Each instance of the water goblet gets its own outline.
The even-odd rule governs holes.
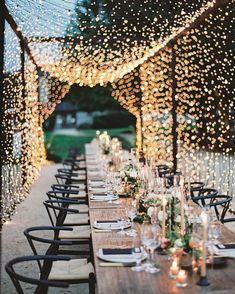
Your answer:
[[[125,226],[125,219],[121,219],[119,222],[121,231],[117,232],[119,233],[117,234],[124,235],[126,234],[124,230]]]
[[[136,272],[140,272],[144,270],[144,268],[141,264],[143,259],[143,254],[138,254],[136,260],[136,265],[132,267],[131,266],[131,270]],[[139,247],[139,241],[140,243],[139,236],[140,235],[135,235],[133,239],[132,246],[132,247],[137,248],[135,247]],[[143,250],[141,247],[141,251]]]

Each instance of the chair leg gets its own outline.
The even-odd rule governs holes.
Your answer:
[[[47,294],[48,292],[48,287],[44,285],[40,285],[36,288],[35,293],[36,294]]]
[[[89,294],[95,294],[95,277],[94,273],[90,273],[89,276]]]

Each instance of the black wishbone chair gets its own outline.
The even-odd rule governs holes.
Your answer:
[[[157,168],[159,177],[164,177],[164,175],[170,172],[173,172],[174,170],[168,166],[166,165],[158,165]]]
[[[75,258],[66,261],[48,262],[40,263],[38,264],[41,271],[46,278],[53,281],[57,280],[64,281],[74,284],[81,283],[89,283],[90,293],[93,293],[92,288],[94,291],[94,269],[90,259],[88,258]],[[40,242],[41,243],[50,244],[44,255],[58,255],[65,251],[60,251],[60,246],[70,246],[74,244],[70,241],[63,241],[58,239],[51,239],[39,236],[38,235],[39,232],[43,232],[50,231],[54,232],[54,237],[56,238],[60,230],[65,231],[72,230],[72,228],[56,227],[49,227],[43,226],[39,227],[34,227],[26,229],[24,233],[27,239],[32,250],[34,255],[38,255],[36,243]],[[86,252],[80,250],[80,254],[84,255]],[[68,250],[67,253],[71,253]]]
[[[39,274],[40,278],[38,279],[23,275],[21,269],[20,265],[25,266],[26,261],[28,263],[28,267],[32,266],[32,270],[34,273],[35,267],[33,267],[33,262],[39,264],[40,261],[53,263],[52,262],[56,261],[66,261],[70,260],[70,257],[64,256],[43,256],[37,255],[39,256],[28,256],[18,257],[11,260],[5,265],[5,269],[7,273],[10,277],[13,283],[18,294],[24,294],[23,288],[20,282],[28,284],[35,285],[35,289],[34,294],[46,294],[49,287],[68,288],[69,284],[67,282],[58,280],[50,281],[45,274],[41,272],[39,267]]]
[[[216,196],[218,193],[219,192],[215,189],[209,188],[202,188],[196,189],[196,188],[193,190],[191,190],[191,199],[197,204],[202,207],[203,207],[208,204],[209,205],[211,201],[210,198],[205,198],[207,196],[212,198]],[[204,197],[204,201],[203,198],[203,196]],[[202,198],[197,198],[200,197]]]
[[[71,177],[67,175],[62,175],[56,174],[55,176],[58,184],[72,190],[73,189],[77,189],[78,194],[78,198],[84,198],[88,199],[87,198],[86,181],[84,180],[76,179]]]
[[[169,187],[173,186],[174,182],[174,178],[175,172],[174,173],[173,169],[169,170],[167,170],[162,173],[162,178],[165,178],[165,184],[167,188],[171,188]]]
[[[63,193],[63,197],[68,197],[70,198],[85,201],[83,202],[88,203],[87,190],[87,188],[85,184],[79,184],[79,186],[63,184],[53,184],[51,187],[54,192],[61,192]]]
[[[68,255],[85,256],[90,258],[93,260],[92,242],[90,236],[90,228],[86,232],[82,227],[80,232],[76,231],[76,227],[67,227],[63,226],[59,227],[59,226],[55,227],[49,226],[39,226],[35,227],[32,227],[25,230],[24,233],[34,254],[38,255],[37,251],[35,246],[36,242],[46,243],[51,244],[47,250],[46,255]],[[45,234],[47,237],[51,231],[50,238],[45,238]]]
[[[204,187],[206,185],[202,182],[191,182],[190,185],[190,191],[191,197],[194,197],[199,196],[200,192]],[[189,183],[186,183],[186,188],[188,184]]]
[[[196,197],[195,198],[196,203],[197,203],[202,207],[206,207],[212,208],[214,207],[215,214],[218,220],[224,223],[224,220],[226,213],[228,210],[229,209],[232,198],[231,196],[225,195],[221,195],[215,194],[217,195],[209,194],[208,195],[204,195]]]
[[[86,170],[79,170],[75,172],[74,171],[63,168],[59,168],[57,171],[59,175],[70,177],[72,180],[73,181],[80,180],[81,175],[82,177],[86,176]]]
[[[89,244],[90,253],[92,253],[92,246],[91,233],[88,214],[86,213],[79,213],[79,210],[77,209],[68,208],[69,205],[71,205],[71,201],[62,200],[48,200],[44,202],[50,221],[53,227],[58,227],[56,226],[64,227],[68,226],[72,227],[73,231],[60,231],[58,237],[59,239],[64,240],[69,240],[73,242],[73,244]],[[72,204],[73,206],[73,201]]]
[[[66,207],[68,203],[68,208],[76,209],[81,213],[88,213],[89,209],[88,205],[87,205],[85,200],[84,202],[84,199],[73,198],[73,194],[66,193],[62,191],[48,191],[47,194],[49,200],[55,200],[66,201],[65,203]]]
[[[64,169],[71,170],[74,172],[75,170],[75,172],[81,170],[86,170],[85,163],[84,161],[77,162],[71,159],[65,159],[62,164],[63,164]]]
[[[49,216],[52,226],[74,226],[89,225],[89,218],[88,214],[84,213],[80,213],[78,209],[70,208],[68,208],[71,201],[63,200],[47,200],[43,202],[45,206]]]
[[[186,197],[187,200],[191,199],[193,202],[193,198],[199,196],[201,190],[204,188],[205,184],[202,182],[196,181],[194,182],[190,182],[190,188],[189,190],[188,185],[187,181],[185,184]]]
[[[58,184],[77,185],[75,184],[85,183],[85,180],[77,178],[78,177],[73,177],[67,174],[65,175],[66,174],[61,175],[63,174],[56,174],[55,177],[57,181]]]
[[[67,175],[71,177],[77,178],[79,174],[69,169],[62,168],[58,168],[60,169],[57,169],[58,174],[63,175]]]

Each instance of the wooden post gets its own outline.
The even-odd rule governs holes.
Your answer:
[[[25,156],[27,156],[27,148],[25,148],[26,144],[27,144],[25,136],[25,124],[26,104],[26,100],[25,102],[26,97],[25,86],[26,86],[25,79],[25,50],[24,43],[21,39],[20,41],[21,53],[21,66],[22,86],[22,98],[21,96],[22,102],[22,111],[23,117],[21,120],[21,128],[22,148],[21,154],[22,176],[22,185],[24,186],[26,182],[27,174],[27,169],[25,160]]]
[[[140,70],[139,66],[137,69],[138,73],[138,76],[135,77],[135,81],[137,81],[139,86],[139,90],[137,94],[138,101],[137,102],[137,106],[139,110],[140,123],[141,127],[141,142],[140,140],[141,145],[141,147],[140,145],[142,152],[143,150],[143,135],[142,131],[143,125],[143,114],[141,102],[142,100],[141,81],[139,72]]]
[[[2,207],[3,185],[3,167],[5,154],[4,149],[4,144],[5,140],[4,139],[5,135],[5,131],[3,127],[4,113],[4,96],[3,92],[4,88],[4,38],[5,22],[5,18],[0,16],[0,126],[1,124],[0,133],[0,184],[0,203],[1,211],[0,216],[2,219]],[[2,16],[5,4],[5,0],[2,0],[2,2],[0,6],[0,15]]]
[[[172,116],[172,137],[173,143],[172,141],[173,155],[173,167],[176,172],[177,169],[177,160],[178,148],[177,144],[178,136],[178,132],[177,109],[176,91],[177,85],[177,80],[175,76],[176,57],[176,53],[174,48],[175,42],[173,42],[171,43],[172,53],[171,72],[172,86],[172,108],[171,112]]]

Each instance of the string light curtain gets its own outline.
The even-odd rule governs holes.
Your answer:
[[[37,177],[41,164],[45,158],[45,153],[42,126],[39,122],[38,101],[38,94],[37,90],[38,84],[38,79],[36,67],[29,58],[23,49],[20,41],[8,23],[6,22],[5,26],[4,71],[3,95],[4,117],[2,128],[2,144],[4,147],[4,154],[2,170],[3,183],[2,190],[1,221],[5,221],[11,217],[16,206],[26,195],[31,185]]]
[[[20,31],[23,35],[37,64],[37,70],[25,53],[25,89],[22,88],[23,78],[20,72],[20,57],[21,51],[19,42],[13,32],[7,38],[5,65],[12,70],[5,69],[5,94],[6,116],[4,122],[7,150],[8,163],[18,168],[19,179],[27,189],[35,178],[45,154],[41,126],[43,121],[50,115],[66,93],[71,85],[75,83],[92,87],[98,84],[105,86],[110,83],[114,86],[113,96],[126,108],[137,117],[137,144],[145,153],[163,161],[172,161],[172,128],[174,121],[172,114],[173,97],[176,101],[178,154],[179,168],[196,172],[191,176],[200,177],[205,176],[208,181],[215,185],[218,177],[227,176],[228,182],[221,189],[234,192],[234,171],[231,166],[234,162],[231,131],[233,118],[234,96],[231,81],[234,71],[232,64],[232,39],[234,0],[205,0],[183,1],[171,0],[120,1],[114,0],[109,1],[37,0],[6,0],[6,4]],[[203,15],[220,4],[221,8],[217,9],[202,24],[185,34],[186,30]],[[175,68],[176,96],[172,91],[173,82],[172,77],[172,49],[176,55]],[[215,170],[222,170],[225,165],[231,167],[216,176]],[[20,196],[14,196],[12,203],[18,202]],[[203,146],[207,146],[215,152],[207,152]],[[17,115],[12,119],[9,114],[15,111]],[[201,174],[204,159],[205,173]],[[36,141],[29,147],[32,137]],[[184,164],[182,158],[187,158],[188,163]],[[169,46],[173,39],[175,43],[173,47]],[[213,176],[209,172],[209,166],[213,171]]]

